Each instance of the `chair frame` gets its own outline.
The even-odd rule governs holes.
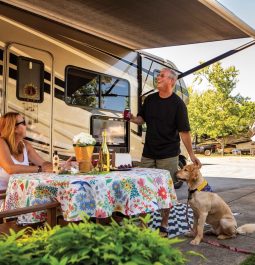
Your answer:
[[[26,207],[8,210],[2,211],[0,213],[0,234],[2,231],[8,229],[8,222],[4,223],[4,218],[16,216],[29,213],[45,210],[47,211],[47,222],[51,228],[57,224],[57,209],[60,205],[60,203],[56,201],[52,202],[51,202],[43,204]],[[4,200],[6,198],[6,194],[4,190],[0,190],[0,200]],[[17,228],[16,226],[14,227],[17,231],[21,229],[17,224]],[[13,228],[13,224],[9,224],[9,228]],[[4,224],[4,229],[2,229],[1,228]]]

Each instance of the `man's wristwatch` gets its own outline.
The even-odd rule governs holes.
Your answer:
[[[39,165],[38,167],[38,171],[36,172],[39,172],[37,173],[42,172],[42,166]]]

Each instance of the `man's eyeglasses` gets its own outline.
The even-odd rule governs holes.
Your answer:
[[[23,121],[16,123],[15,126],[18,126],[22,124],[22,125],[26,126],[26,121],[24,119]]]

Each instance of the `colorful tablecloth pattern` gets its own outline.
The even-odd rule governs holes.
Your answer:
[[[90,175],[59,175],[46,173],[28,174],[16,174],[11,176],[9,181],[5,205],[5,209],[12,209],[40,204],[55,200],[60,202],[63,216],[66,221],[76,221],[80,220],[83,212],[90,216],[98,218],[105,218],[111,216],[114,211],[120,212],[126,215],[135,215],[141,213],[152,212],[164,208],[170,208],[176,203],[177,199],[172,180],[168,171],[159,169],[136,168],[129,171],[116,171],[102,174]],[[23,215],[19,221],[21,223],[31,223],[45,220],[45,212],[38,212],[36,213]]]

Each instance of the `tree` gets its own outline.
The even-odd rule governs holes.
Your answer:
[[[221,145],[223,152],[227,137],[230,135],[247,132],[255,113],[255,103],[248,100],[248,98],[244,98],[239,94],[233,96],[232,94],[237,82],[238,70],[233,66],[224,69],[219,61],[218,62],[195,73],[196,76],[193,84],[204,82],[206,80],[208,83],[208,89],[202,92],[198,92],[193,88],[189,88],[190,96],[190,102],[188,106],[190,121],[193,133],[194,133],[200,136],[204,134],[216,139]]]
[[[98,83],[97,79],[94,79],[92,80],[86,84],[83,85],[79,88],[72,94],[72,98],[71,98],[73,106],[74,105],[78,105],[86,107],[91,107],[95,108],[98,107],[98,93],[99,95]]]

